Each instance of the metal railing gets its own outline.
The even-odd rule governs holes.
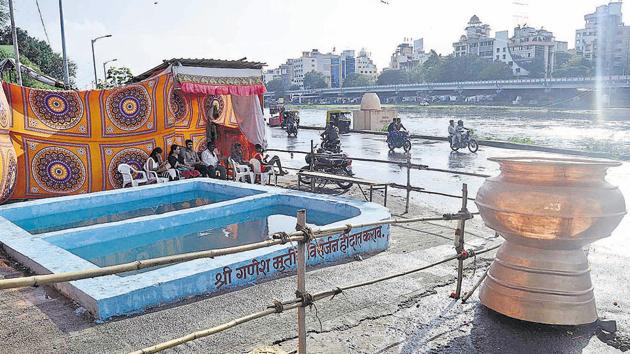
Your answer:
[[[354,157],[347,156],[347,158],[356,161],[371,162],[398,166],[406,169],[406,185],[391,183],[387,184],[392,188],[406,190],[405,213],[409,213],[409,208],[411,192],[430,194],[453,198],[462,198],[462,196],[436,191],[425,190],[425,188],[411,185],[411,170],[427,171],[434,172],[464,175],[474,177],[487,178],[491,175],[447,169],[433,168],[427,165],[419,164],[411,162],[411,155],[407,153],[406,162]],[[280,152],[294,154],[309,154],[318,155],[314,150],[313,140],[311,140],[311,151],[277,149],[271,148],[266,150],[269,151]],[[474,201],[474,198],[465,197],[469,200]]]

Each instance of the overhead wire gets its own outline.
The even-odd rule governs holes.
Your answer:
[[[39,15],[40,19],[47,42],[49,46],[51,46],[50,41],[42,14],[38,0],[35,0],[36,5]]]

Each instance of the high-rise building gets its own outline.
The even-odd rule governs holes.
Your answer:
[[[321,53],[317,48],[310,51],[304,51],[299,58],[288,59],[286,63],[275,69],[267,70],[264,75],[265,82],[278,78],[282,79],[287,87],[294,86],[303,87],[304,76],[309,72],[313,71],[321,73],[325,78],[330,87],[341,87],[346,77],[356,71],[356,62],[354,50],[344,50],[341,54],[329,53]]]
[[[402,43],[398,45],[395,51],[392,55],[390,61],[389,69],[397,70],[399,69],[406,70],[410,70],[417,65],[421,65],[428,59],[429,55],[424,52],[423,43],[423,38],[411,41],[407,41],[407,39]]]
[[[478,16],[473,15],[465,28],[465,34],[461,36],[459,41],[453,43],[454,52],[454,56],[474,55],[491,60],[493,60],[494,38],[490,38],[490,26],[481,22]]]
[[[593,61],[601,74],[617,74],[628,73],[630,70],[630,26],[625,26],[622,20],[622,1],[611,2],[607,5],[598,6],[594,12],[584,16],[585,22],[585,27],[581,29],[576,29],[576,40],[575,45],[577,54],[588,60]]]
[[[509,66],[515,76],[525,76],[529,75],[529,71],[519,65],[517,61],[516,62],[512,56],[510,46],[511,42],[510,41],[509,33],[506,29],[505,31],[496,31],[495,36],[494,47],[493,47],[495,58],[494,56],[494,61],[500,61],[504,63]]]
[[[549,77],[553,71],[556,42],[552,32],[542,29],[538,29],[528,26],[518,26],[514,28],[514,34],[509,43],[508,47],[512,58],[519,66],[525,68],[530,74],[533,73],[539,76]]]
[[[356,67],[355,72],[359,74],[367,75],[374,80],[377,78],[377,67],[373,62],[371,58],[371,54],[363,48],[359,53],[355,60],[356,62]]]

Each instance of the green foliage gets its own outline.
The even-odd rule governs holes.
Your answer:
[[[343,83],[343,87],[353,87],[366,86],[373,85],[374,81],[368,75],[357,73],[352,73],[346,77]]]
[[[268,91],[277,93],[279,92],[283,92],[285,91],[285,87],[284,83],[282,79],[274,79],[266,83],[266,87]]]
[[[22,82],[23,86],[38,88],[43,89],[59,89],[45,84],[35,80],[30,77],[26,75],[22,75]],[[0,45],[0,59],[11,58],[15,59],[15,54],[12,45]],[[20,61],[22,64],[27,66],[39,73],[43,74],[42,70],[27,57],[21,55]],[[13,83],[17,83],[17,78],[14,71],[8,71],[3,73],[2,80]]]
[[[285,83],[282,79],[276,79],[269,81],[266,85],[267,90],[274,93],[276,98],[284,97],[287,89]]]
[[[24,30],[17,28],[18,43],[21,57],[24,56],[29,58],[31,62],[38,66],[43,73],[59,80],[63,80],[63,57],[58,53],[54,52],[50,46],[45,41],[32,37]],[[0,44],[13,44],[10,25],[0,29]],[[77,64],[69,60],[68,64],[71,83],[76,76]]]
[[[10,17],[7,0],[0,0],[0,27],[3,27],[9,23]]]
[[[101,81],[97,84],[97,88],[101,89],[106,88],[111,88],[120,86],[124,85],[128,83],[133,79],[133,75],[130,69],[126,67],[112,67],[107,70],[107,76],[105,82]]]
[[[402,84],[406,84],[410,83],[410,75],[408,71],[402,70],[384,70],[378,77],[377,81],[377,85],[389,85]]]
[[[317,89],[324,88],[328,87],[328,82],[327,84],[326,78],[322,73],[314,71],[310,71],[305,74],[303,80],[303,85],[305,89]]]
[[[556,63],[553,75],[555,77],[591,77],[594,73],[593,63],[576,54],[562,53],[556,53]]]
[[[500,80],[513,78],[512,70],[505,63],[497,61],[490,61],[474,55],[466,56],[455,56],[451,55],[443,57],[432,51],[427,61],[421,65],[414,67],[408,74],[408,82],[412,83],[435,82],[473,81],[490,80]]]
[[[485,65],[479,74],[479,80],[505,80],[513,78],[513,74],[512,70],[506,63],[499,61],[495,61]]]
[[[508,138],[508,141],[513,143],[522,144],[534,145],[535,143],[535,141],[528,137],[517,137],[513,136]]]

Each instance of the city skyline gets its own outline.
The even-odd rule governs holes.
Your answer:
[[[316,48],[323,51],[367,48],[379,69],[387,66],[394,49],[406,37],[425,38],[425,50],[435,49],[442,54],[452,54],[452,43],[458,39],[470,16],[475,15],[491,26],[492,32],[506,30],[512,32],[516,21],[515,15],[527,15],[529,25],[544,28],[553,32],[557,40],[567,41],[572,48],[575,41],[575,30],[583,27],[585,14],[593,12],[597,6],[609,3],[599,0],[545,2],[541,0],[528,0],[529,5],[524,9],[507,1],[487,1],[475,2],[458,1],[428,5],[409,0],[393,0],[387,5],[377,1],[350,1],[338,2],[326,0],[315,3],[280,1],[273,2],[237,1],[230,3],[211,3],[199,1],[189,1],[183,4],[168,0],[124,2],[116,0],[105,3],[65,1],[64,10],[69,57],[78,64],[77,87],[86,88],[93,79],[90,39],[106,34],[113,34],[112,38],[101,40],[96,45],[97,68],[105,61],[116,57],[120,66],[129,66],[136,75],[170,57],[198,57],[236,59],[246,56],[250,59],[264,61],[273,68],[306,50]],[[16,3],[16,25],[45,40],[45,35],[34,3]],[[61,51],[57,2],[40,2],[43,18],[53,49]],[[629,23],[627,10],[623,20]],[[235,26],[233,18],[241,19]]]

